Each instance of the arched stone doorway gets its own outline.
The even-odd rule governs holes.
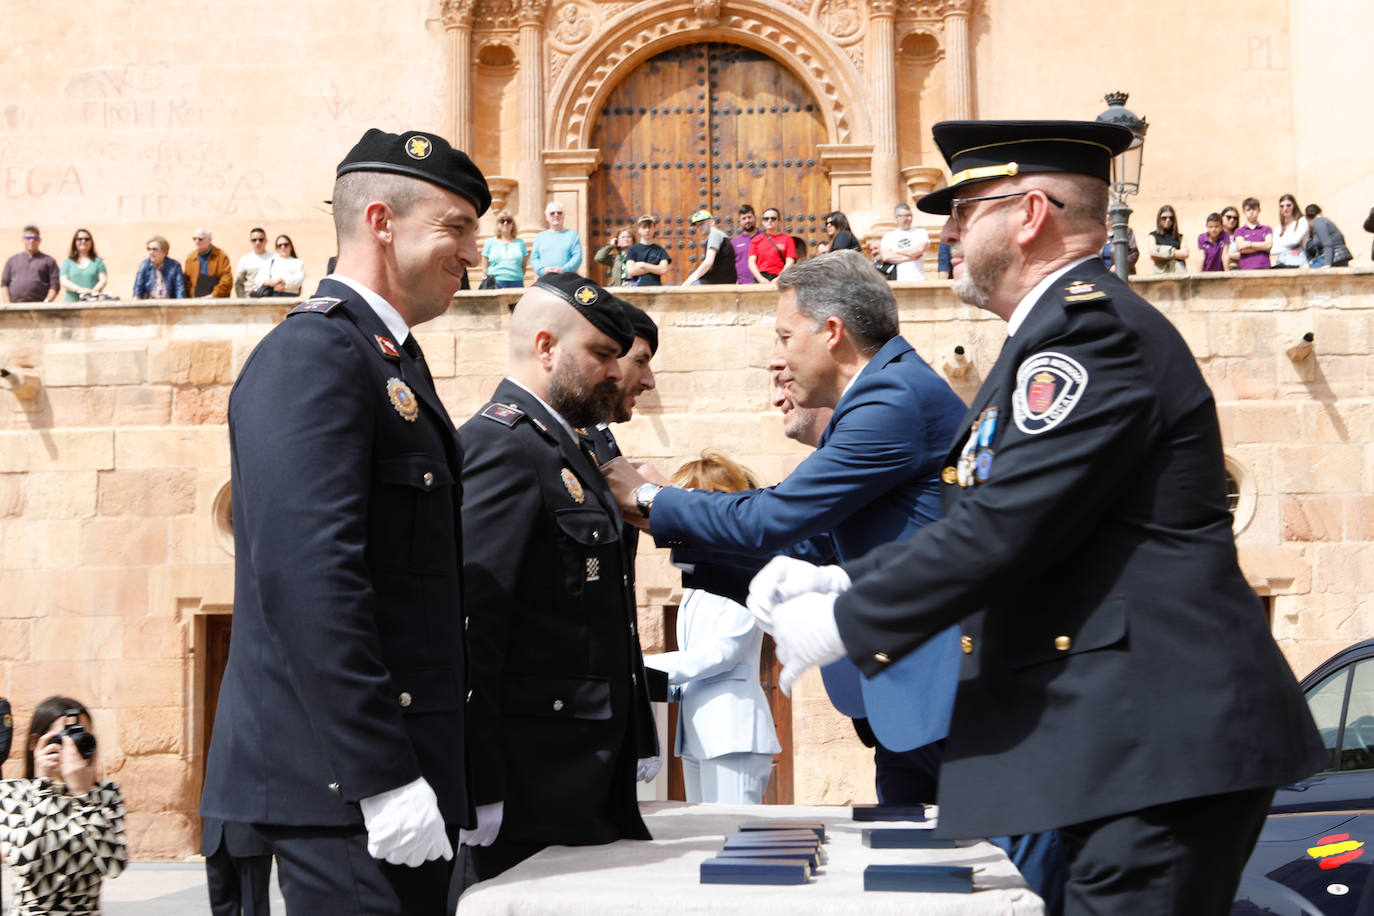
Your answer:
[[[692,237],[687,220],[693,210],[709,208],[732,233],[738,206],[747,201],[759,212],[772,205],[782,210],[784,231],[803,239],[810,251],[823,239],[823,215],[829,208],[830,184],[817,149],[828,139],[820,108],[806,86],[792,71],[762,52],[734,44],[700,43],[672,48],[642,62],[618,84],[598,110],[590,146],[600,150],[600,163],[591,178],[588,209],[591,251],[603,244],[616,227],[631,223],[642,213],[654,213],[660,220],[659,238],[674,260],[665,282],[680,282],[698,263],[704,248]]]

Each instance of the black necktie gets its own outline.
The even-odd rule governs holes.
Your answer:
[[[426,379],[432,389],[435,385],[419,344],[412,333],[401,346],[411,357]]]

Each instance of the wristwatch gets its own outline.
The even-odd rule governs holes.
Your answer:
[[[644,517],[648,518],[654,499],[663,486],[647,482],[634,489],[635,504]]]

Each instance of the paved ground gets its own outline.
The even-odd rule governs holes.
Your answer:
[[[102,913],[106,916],[210,916],[203,863],[196,862],[156,863],[135,861],[117,878],[104,882],[102,896]],[[285,907],[276,884],[274,869],[271,903],[274,914],[285,914]],[[11,897],[8,871],[3,872],[4,906],[0,908],[0,913],[8,914]]]

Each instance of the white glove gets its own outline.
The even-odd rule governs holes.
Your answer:
[[[421,777],[401,787],[361,799],[359,803],[362,811],[368,836],[368,853],[374,857],[396,865],[415,867],[430,859],[452,859],[453,851],[445,831],[445,826],[434,791],[425,779]]]
[[[459,828],[459,845],[487,847],[491,845],[498,836],[503,821],[504,801],[476,807],[477,826],[472,829]]]
[[[852,581],[840,566],[818,566],[792,557],[778,556],[769,561],[751,581],[746,605],[766,632],[772,632],[773,612],[776,605],[810,592],[836,595],[848,589]]]
[[[662,765],[662,756],[652,756],[654,757],[640,758],[637,760],[636,771],[636,780],[645,783],[652,782],[660,770]]]
[[[823,666],[843,658],[846,653],[835,622],[834,611],[835,594],[809,593],[778,604],[772,609],[773,637],[777,646],[777,656],[783,667],[779,684],[784,694],[789,695],[791,687],[806,669],[816,666]]]

